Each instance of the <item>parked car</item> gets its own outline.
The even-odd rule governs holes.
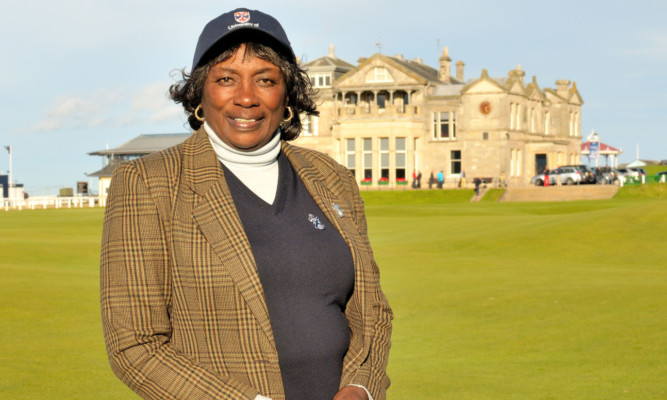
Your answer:
[[[629,176],[634,177],[638,176],[638,173],[634,171],[631,171],[626,168],[618,168],[617,171],[619,175],[625,176]]]
[[[647,175],[646,171],[642,168],[638,168],[632,167],[633,168],[628,168],[629,171],[633,171],[637,173],[637,176],[641,176],[642,175],[646,176]]]
[[[581,183],[596,183],[596,174],[591,168],[584,164],[579,164],[577,165],[566,165],[560,168],[570,167],[575,168],[581,173],[582,178]]]
[[[599,183],[604,184],[612,184],[619,185],[625,182],[625,175],[614,169],[610,169],[612,170],[602,172]]]
[[[561,184],[572,185],[581,183],[582,179],[582,175],[580,171],[573,166],[564,166],[553,170],[548,173],[550,186],[557,184],[556,179],[559,179]],[[531,180],[531,184],[538,186],[544,186],[545,178],[546,180],[544,173],[534,176]]]

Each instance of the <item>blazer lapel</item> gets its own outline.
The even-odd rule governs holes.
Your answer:
[[[341,192],[343,184],[337,174],[327,173],[318,168],[313,161],[309,159],[308,154],[301,151],[296,147],[283,142],[283,149],[291,164],[318,206],[336,228],[350,248],[355,265],[355,301],[363,325],[367,326],[369,322],[366,317],[366,310],[372,309],[371,298],[365,291],[365,283],[369,278],[365,276],[367,270],[358,264],[372,261],[372,257],[368,243],[359,230],[352,216],[353,212],[349,200],[342,198],[336,194]],[[337,206],[341,209],[343,216],[338,213]],[[360,354],[366,354],[360,349]],[[365,341],[364,345],[369,346]]]
[[[329,188],[329,186],[322,181],[324,177],[320,171],[313,165],[312,161],[302,154],[295,151],[293,146],[283,142],[283,150],[293,168],[316,203],[329,220],[334,224],[345,240],[349,243],[345,229],[341,225],[341,219],[334,208],[334,204],[340,205],[341,201]]]
[[[193,218],[214,251],[224,264],[258,323],[271,343],[275,344],[263,291],[250,245],[235,207],[221,167],[203,127],[183,147],[184,179],[193,191],[196,199],[192,212]]]

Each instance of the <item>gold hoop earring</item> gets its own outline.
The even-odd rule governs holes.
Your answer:
[[[201,104],[197,106],[194,112],[194,115],[197,120],[201,122],[204,122],[206,118],[199,116],[198,112],[201,111]]]
[[[284,123],[287,123],[291,121],[294,115],[292,110],[291,107],[287,106],[286,109],[289,113],[289,117],[283,120]]]

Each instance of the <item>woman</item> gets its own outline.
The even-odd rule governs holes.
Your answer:
[[[114,173],[105,217],[101,261],[101,297],[104,334],[112,368],[119,378],[145,399],[384,399],[389,382],[385,372],[390,341],[392,313],[379,286],[379,276],[367,236],[363,205],[355,180],[347,170],[325,155],[289,145],[286,141],[297,137],[301,128],[300,113],[317,114],[309,80],[299,66],[281,25],[273,18],[256,10],[238,9],[219,16],[206,25],[198,41],[191,73],[170,89],[173,100],[183,104],[195,134],[180,145],[122,165]]]

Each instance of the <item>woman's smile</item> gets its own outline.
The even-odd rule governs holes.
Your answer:
[[[282,121],[287,100],[284,76],[278,66],[246,52],[247,48],[243,44],[230,58],[212,67],[205,81],[202,102],[202,107],[205,120],[223,142],[239,150],[250,151],[261,147],[268,143],[276,132]]]

